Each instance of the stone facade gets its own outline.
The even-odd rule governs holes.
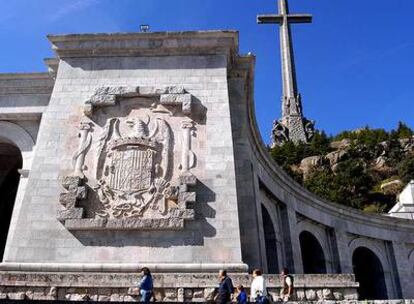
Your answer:
[[[238,33],[231,31],[204,32],[121,34],[100,34],[49,36],[58,59],[45,60],[50,73],[0,75],[0,141],[13,144],[21,151],[23,161],[22,174],[12,216],[3,260],[0,266],[0,298],[22,298],[116,300],[137,300],[132,287],[140,267],[147,266],[155,273],[157,294],[160,299],[178,301],[190,300],[201,301],[210,299],[217,283],[215,273],[222,268],[228,269],[235,281],[249,286],[248,270],[261,267],[267,273],[276,273],[285,265],[296,275],[296,295],[299,300],[355,300],[357,286],[353,273],[355,253],[362,247],[372,252],[381,265],[387,298],[414,298],[414,225],[412,221],[377,215],[369,215],[319,199],[299,186],[272,161],[259,135],[255,121],[253,99],[254,56],[238,55]],[[302,240],[304,231],[313,236],[321,251],[319,262],[326,274],[302,276],[309,256]],[[269,276],[270,292],[277,293],[279,285]]]
[[[16,216],[16,231],[12,231],[3,262],[72,263],[117,263],[163,264],[167,266],[172,263],[187,265],[203,263],[217,269],[228,263],[240,271],[248,269],[241,259],[238,217],[228,215],[237,213],[234,162],[230,154],[222,158],[221,150],[232,150],[231,129],[229,107],[226,83],[227,63],[236,37],[231,33],[216,34],[204,33],[194,40],[191,34],[175,35],[94,35],[85,40],[88,35],[50,37],[60,61],[49,104],[42,116],[33,162],[21,211]],[[171,56],[164,56],[165,49],[150,47],[151,57],[138,55],[124,56],[127,49],[133,52],[135,43],[147,45],[155,42],[176,44],[194,43],[193,47],[171,49]],[[201,56],[194,56],[200,45],[220,40],[211,52]],[[90,55],[88,49],[81,49],[101,42],[107,53]],[[123,169],[133,165],[140,174],[133,176]],[[138,45],[136,52],[146,49]],[[194,53],[186,55],[187,49]],[[118,44],[127,44],[119,49]],[[74,47],[77,54],[71,53]]]

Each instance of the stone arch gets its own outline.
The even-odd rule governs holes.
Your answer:
[[[31,166],[32,160],[32,154],[35,144],[34,140],[28,132],[20,126],[14,123],[6,121],[0,121],[0,141],[8,142],[18,147],[22,155],[23,161],[23,170],[29,170]]]
[[[1,144],[17,151],[14,157],[19,158],[17,167],[11,170],[7,180],[9,184],[3,185],[7,190],[8,199],[2,200],[3,206],[0,206],[2,214],[0,232],[0,260],[5,260],[8,254],[7,250],[6,241],[8,239],[14,234],[17,216],[11,216],[16,215],[20,212],[21,205],[27,182],[28,173],[32,164],[33,151],[35,147],[35,142],[28,132],[20,126],[14,123],[6,121],[0,121],[0,144]],[[6,190],[3,189],[3,196]]]
[[[379,258],[384,269],[384,271],[389,271],[389,267],[387,258],[385,254],[385,249],[382,249],[377,242],[371,239],[367,239],[359,237],[353,240],[348,244],[352,254],[358,247],[365,247],[369,249]]]
[[[279,272],[279,264],[277,242],[278,244],[275,225],[269,211],[264,204],[261,204],[262,221],[263,225],[264,237],[266,254],[267,268],[267,272],[270,274],[275,274]]]
[[[383,266],[380,260],[376,254],[370,249],[362,246],[361,246],[356,248],[353,252],[352,257],[353,269],[357,282],[359,282],[360,286],[358,290],[360,300],[387,299],[387,292],[384,271]]]
[[[350,250],[351,254],[351,262],[354,268],[353,257],[356,249],[363,247],[369,249],[376,257],[380,262],[382,269],[383,274],[385,283],[385,297],[389,297],[392,292],[393,286],[391,273],[390,266],[388,262],[388,259],[385,253],[385,248],[381,248],[380,244],[372,239],[358,238],[351,241],[349,245]],[[354,271],[355,274],[355,268]]]
[[[301,232],[306,231],[312,234],[317,240],[322,248],[323,254],[324,254],[326,271],[328,273],[334,273],[335,270],[332,259],[332,252],[331,252],[325,226],[318,225],[307,219],[303,219],[296,225],[298,233],[298,239]],[[302,260],[303,262],[303,257]]]
[[[20,175],[19,171],[22,167],[22,156],[20,150],[14,145],[3,140],[4,141],[0,141],[0,260],[2,260],[6,244],[7,237],[10,225],[14,204],[20,181]]]
[[[266,209],[270,216],[276,235],[276,240],[278,268],[280,270],[285,267],[289,267],[293,268],[287,259],[286,246],[286,239],[285,241],[286,233],[284,230],[283,223],[283,204],[278,201],[272,194],[261,191],[261,198],[260,202]],[[262,224],[262,217],[261,222]],[[289,236],[290,239],[290,233]]]
[[[311,232],[304,230],[299,233],[299,240],[301,251],[303,270],[304,274],[322,274],[327,273],[326,260],[326,253],[323,248],[319,239]]]

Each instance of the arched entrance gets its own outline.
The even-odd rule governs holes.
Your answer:
[[[20,150],[10,143],[3,140],[0,143],[0,261],[2,260],[6,243],[7,236],[10,224],[12,213],[20,179],[20,175],[18,170],[22,168],[22,156]]]
[[[314,235],[307,231],[300,232],[299,238],[301,250],[302,260],[303,266],[303,270],[305,274],[322,274],[327,273],[326,268],[325,256],[322,247],[317,239]]]
[[[354,252],[352,258],[353,268],[356,280],[361,285],[358,289],[359,297],[362,300],[379,299],[387,299],[387,292],[383,267],[379,258],[369,249],[365,247],[358,247]]]
[[[278,262],[277,243],[277,239],[276,234],[272,220],[270,215],[266,208],[262,204],[262,218],[264,234],[266,252],[267,268],[267,272],[270,274],[275,274],[279,272]]]

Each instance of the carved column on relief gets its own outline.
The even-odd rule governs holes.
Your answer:
[[[90,133],[91,129],[91,124],[88,122],[81,122],[79,127],[80,131],[78,135],[80,139],[79,144],[79,148],[74,154],[72,158],[72,163],[74,170],[74,174],[72,175],[82,178],[84,178],[84,172],[83,174],[85,158],[92,141],[92,137]]]
[[[193,151],[191,149],[191,132],[193,131],[194,127],[194,122],[192,121],[182,121],[181,127],[182,129],[182,152],[180,168],[182,172],[182,175],[190,174],[189,170],[194,167],[195,163],[195,155]]]

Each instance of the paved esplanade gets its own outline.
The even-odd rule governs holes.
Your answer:
[[[272,145],[280,144],[288,140],[295,142],[307,142],[313,134],[313,122],[303,117],[301,101],[301,97],[298,92],[297,85],[291,32],[290,23],[310,23],[312,20],[312,15],[306,14],[290,14],[288,7],[287,0],[278,0],[279,14],[258,15],[257,19],[258,23],[273,24],[280,24],[280,43],[281,61],[283,88],[282,103],[282,119],[274,122],[272,133]]]

